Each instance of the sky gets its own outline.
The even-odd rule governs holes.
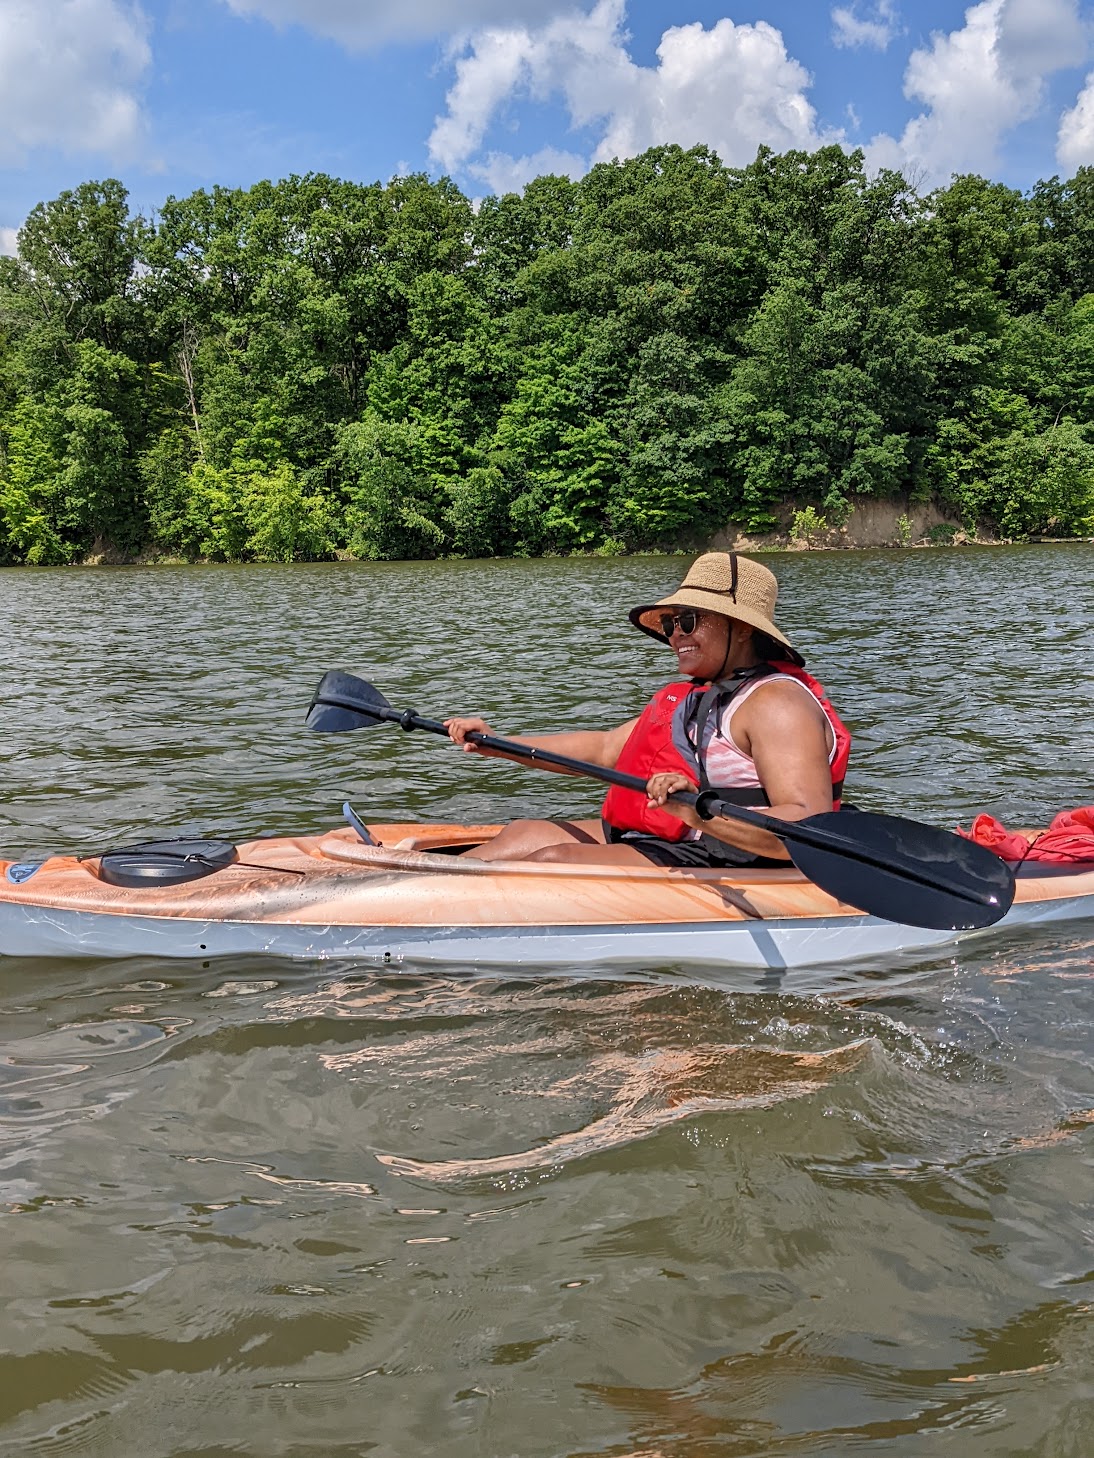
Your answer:
[[[1094,162],[1094,0],[841,0],[312,0],[0,0],[0,252],[15,252],[18,228],[33,206],[87,180],[118,177],[128,186],[132,208],[150,217],[167,196],[317,171],[366,182],[408,172],[449,175],[473,198],[515,189],[544,171],[582,176],[594,162],[629,156],[661,143],[708,144],[731,166],[751,162],[759,145],[811,150],[830,141],[864,150],[869,168],[897,167],[921,189],[944,183],[955,172],[974,171],[1020,189]]]

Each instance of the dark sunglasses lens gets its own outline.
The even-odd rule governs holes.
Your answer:
[[[665,638],[671,638],[677,626],[684,635],[689,635],[695,631],[700,616],[695,610],[687,610],[677,615],[669,614],[662,614],[660,618],[661,629]]]

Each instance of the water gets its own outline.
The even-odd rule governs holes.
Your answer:
[[[1094,1450],[1094,1038],[1094,929],[1079,926],[982,942],[898,968],[868,967],[834,999],[720,991],[648,966],[628,977],[384,974],[346,964],[3,962],[0,986],[0,1453],[83,1455],[396,1455],[691,1458],[864,1453],[1087,1458]],[[423,714],[482,710],[499,732],[621,722],[666,675],[666,653],[625,625],[625,606],[659,597],[682,573],[679,559],[0,573],[6,786],[0,840],[9,853],[94,849],[151,834],[324,828],[347,796],[372,820],[593,813],[598,794],[586,783],[463,758],[434,739],[382,728],[337,738],[308,735],[302,716],[322,670],[346,666]],[[1018,825],[1094,799],[1091,715],[1094,547],[781,556],[782,622],[855,730],[854,800],[950,824],[987,809]]]

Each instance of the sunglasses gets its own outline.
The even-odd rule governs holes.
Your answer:
[[[685,635],[692,634],[703,617],[702,612],[692,609],[687,609],[677,614],[665,613],[660,615],[660,627],[663,635],[667,640],[672,637],[677,628]]]

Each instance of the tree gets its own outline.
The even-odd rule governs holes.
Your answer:
[[[82,184],[51,202],[34,207],[18,236],[20,265],[42,323],[59,325],[70,340],[91,340],[110,350],[125,349],[139,355],[141,343],[141,321],[137,285],[137,263],[147,231],[144,220],[129,216],[126,188],[116,179]]]
[[[417,175],[364,185],[316,173],[167,199],[153,219],[133,216],[120,182],[89,182],[33,209],[20,236],[20,258],[0,260],[0,559],[67,562],[106,545],[228,559],[288,560],[345,550],[368,557],[579,551],[692,544],[729,524],[772,528],[808,508],[837,520],[864,497],[938,496],[969,520],[1012,534],[1085,530],[1090,517],[1088,455],[1094,428],[1094,168],[1039,183],[1027,196],[982,177],[961,176],[922,199],[895,171],[867,175],[862,155],[833,146],[778,155],[763,147],[749,166],[728,169],[709,148],[668,146],[594,167],[579,181],[551,175],[476,206],[449,180]]]

